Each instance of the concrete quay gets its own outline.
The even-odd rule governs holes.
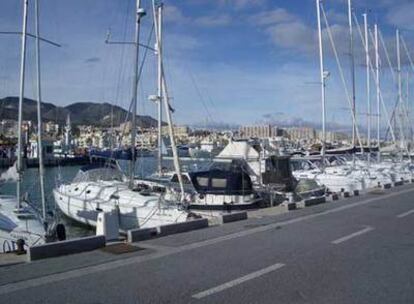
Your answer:
[[[248,219],[129,244],[115,244],[111,250],[103,248],[88,252],[15,265],[0,267],[0,298],[6,303],[343,303],[413,303],[414,261],[414,204],[412,200],[414,193],[414,185],[408,184],[389,189],[367,192],[360,195],[308,207],[289,212],[269,208],[269,213],[256,211],[249,213]]]

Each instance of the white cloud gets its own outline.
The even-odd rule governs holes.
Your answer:
[[[218,0],[220,4],[225,5],[232,7],[237,10],[246,9],[244,8],[259,6],[264,6],[267,2],[267,0]]]
[[[232,19],[230,16],[225,14],[226,15],[220,15],[216,16],[214,15],[204,16],[194,19],[194,23],[200,26],[209,27],[225,26],[231,23]]]
[[[277,24],[267,28],[266,32],[269,34],[274,44],[284,48],[298,50],[306,53],[311,52],[314,48],[315,42],[314,31],[308,27],[303,23],[299,21],[295,21],[293,22],[283,23]]]
[[[189,18],[185,16],[181,10],[176,6],[170,4],[165,6],[164,7],[164,18],[165,22],[178,23],[184,23],[188,21],[190,19]]]
[[[289,22],[293,21],[297,19],[294,15],[290,14],[286,9],[282,8],[277,8],[275,9],[270,11],[266,11],[258,13],[250,17],[250,21],[258,25],[271,25],[276,23]]]
[[[409,2],[411,3],[405,3],[395,7],[390,10],[386,17],[388,22],[392,25],[402,28],[412,30],[414,30],[414,25],[413,21],[414,17],[414,2]]]

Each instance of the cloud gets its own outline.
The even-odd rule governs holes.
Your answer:
[[[190,19],[189,17],[185,16],[181,9],[176,6],[170,4],[165,6],[164,7],[164,21],[167,23],[185,23],[189,21]]]
[[[83,62],[88,63],[96,63],[101,61],[101,58],[97,57],[92,57],[88,58]]]
[[[315,35],[314,31],[308,27],[303,23],[299,21],[277,24],[267,28],[266,31],[270,36],[273,43],[278,46],[288,49],[298,50],[305,53],[310,53],[315,47]]]
[[[225,26],[231,23],[232,19],[229,15],[225,14],[225,15],[214,16],[214,15],[207,16],[203,16],[195,19],[194,23],[200,26],[209,27]]]
[[[291,22],[297,19],[294,15],[290,14],[286,9],[282,8],[277,8],[275,9],[270,11],[266,11],[258,13],[250,17],[250,21],[255,24],[260,26],[267,25],[271,25],[277,23]]]
[[[245,9],[251,7],[264,6],[267,2],[267,0],[218,0],[221,5],[224,5],[232,7],[237,10],[240,10]]]
[[[392,25],[405,29],[412,30],[414,30],[414,25],[412,21],[414,18],[414,2],[409,2],[411,3],[405,3],[398,6],[396,6],[392,8],[391,9],[386,16],[387,21]]]

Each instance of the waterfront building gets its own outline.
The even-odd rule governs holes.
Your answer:
[[[267,125],[266,125],[243,126],[239,128],[239,137],[242,138],[248,139],[249,138],[268,138],[280,136],[283,132],[283,130],[275,126],[269,124]]]

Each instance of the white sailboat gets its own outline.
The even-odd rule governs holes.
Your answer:
[[[136,0],[136,17],[135,40],[133,44],[135,49],[134,62],[134,70],[132,107],[131,156],[129,178],[124,176],[116,164],[107,162],[102,165],[83,167],[72,182],[68,184],[62,184],[53,190],[55,200],[61,211],[69,217],[79,222],[95,226],[98,212],[102,211],[118,213],[120,229],[124,230],[141,227],[152,227],[160,225],[185,221],[190,218],[188,213],[177,200],[171,202],[165,200],[162,193],[136,187],[137,180],[135,178],[136,149],[135,147],[137,126],[136,122],[137,106],[137,98],[139,66],[139,44],[141,21],[146,14],[141,5],[141,0]],[[169,121],[170,133],[172,133],[171,118],[167,110],[167,117]],[[164,105],[168,105],[168,100],[163,97]],[[163,85],[163,94],[167,96],[165,86]],[[163,81],[164,77],[160,76]]]
[[[23,146],[22,139],[22,110],[24,95],[25,83],[26,50],[27,30],[28,8],[28,0],[24,0],[23,27],[21,38],[22,42],[20,73],[20,91],[19,102],[18,125],[18,136],[17,163],[3,176],[11,179],[15,178],[17,183],[17,196],[0,196],[0,252],[7,252],[17,249],[16,243],[29,247],[41,244],[52,238],[53,231],[56,227],[53,222],[50,226],[47,219],[43,178],[44,178],[42,153],[39,152],[39,171],[40,191],[42,210],[41,214],[33,206],[29,201],[27,197],[24,198],[21,191],[21,184],[23,176],[22,150]],[[40,74],[40,70],[39,3],[35,0],[36,20],[36,58],[37,80],[38,143],[39,149],[42,152],[41,105]]]

